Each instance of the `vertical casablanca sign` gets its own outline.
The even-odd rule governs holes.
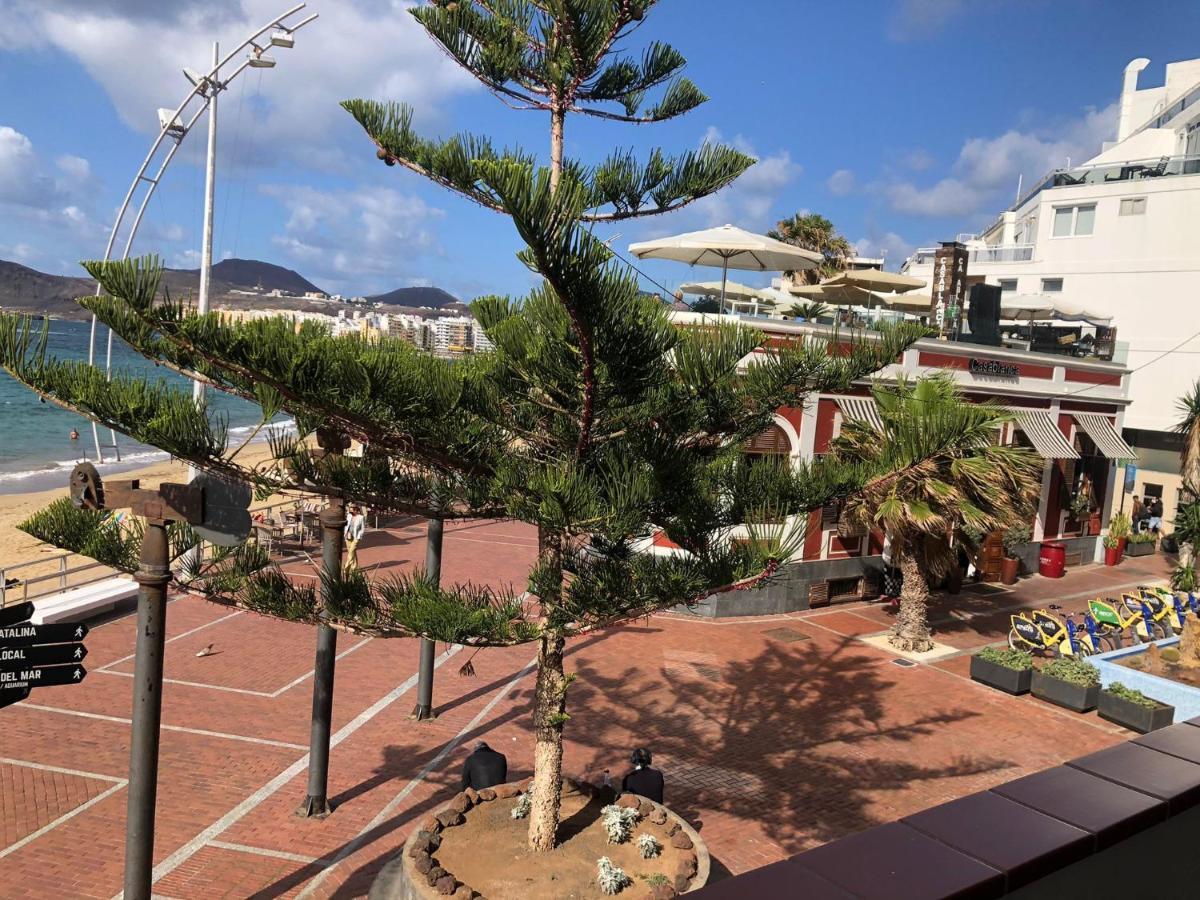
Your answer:
[[[942,242],[934,257],[932,300],[939,336],[942,340],[958,333],[965,299],[968,252],[965,246],[958,242]]]

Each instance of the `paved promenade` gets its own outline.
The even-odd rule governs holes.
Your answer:
[[[976,589],[935,601],[938,639],[964,652],[930,665],[896,666],[894,656],[858,640],[888,628],[889,612],[869,603],[788,616],[714,622],[667,614],[571,643],[567,667],[580,676],[571,689],[566,769],[577,776],[621,775],[631,746],[648,745],[666,774],[668,802],[698,827],[713,852],[716,876],[761,866],[827,840],[996,784],[1122,740],[1129,735],[1111,724],[984,688],[966,679],[967,650],[1005,639],[1008,607],[1056,602],[1080,610],[1088,598],[1164,576],[1167,566],[1158,556],[1128,561],[1120,567],[1075,569],[1064,580],[1025,579],[1016,590]],[[293,816],[305,793],[314,630],[182,597],[169,605],[154,892],[165,898],[360,897],[424,812],[453,793],[468,744],[481,737],[506,754],[516,777],[530,772],[533,647],[483,651],[474,657],[474,678],[457,674],[471,652],[439,645],[434,722],[416,723],[407,718],[415,701],[417,641],[339,637],[330,792],[336,811],[323,822]],[[0,711],[0,892],[6,898],[114,897],[121,888],[134,622],[128,615],[94,627],[87,640],[89,676],[81,686],[38,689],[28,700]],[[497,522],[447,528],[443,578],[522,588],[536,550],[534,532],[520,524]],[[424,561],[422,526],[368,533],[359,562],[381,573]],[[212,642],[214,655],[198,658],[196,652]],[[306,562],[292,567],[296,574],[313,573]]]

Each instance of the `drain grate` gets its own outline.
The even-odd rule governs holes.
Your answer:
[[[793,628],[785,627],[781,627],[768,630],[763,632],[764,635],[776,640],[786,643],[791,643],[811,640],[811,636],[803,632]]]
[[[898,666],[907,668],[910,667],[915,667],[919,664],[915,662],[907,659],[900,658],[896,658],[891,660],[892,663]]]

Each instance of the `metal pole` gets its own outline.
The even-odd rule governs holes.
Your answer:
[[[417,703],[410,717],[419,720],[436,719],[432,699],[435,655],[435,642],[427,638],[421,638],[417,695]],[[440,584],[444,523],[442,519],[430,518],[427,523],[426,574],[435,586]]]
[[[217,67],[220,60],[218,43],[214,41],[212,54],[213,60],[213,75],[208,87],[210,93],[209,100],[205,194],[202,233],[202,241],[197,312],[203,315],[209,311],[213,242],[217,140],[218,95],[221,88]],[[193,399],[198,404],[204,400],[206,389],[205,384],[198,380],[193,382]],[[195,479],[200,471],[194,466],[189,466],[189,482]]]
[[[160,520],[147,520],[143,540],[139,568],[134,578],[139,584],[135,670],[133,687],[132,720],[126,830],[124,892],[125,900],[151,900],[154,832],[162,694],[167,584],[170,580],[166,524]]]
[[[724,308],[726,296],[726,288],[728,272],[728,265],[729,257],[725,256],[723,259],[723,270],[722,287],[719,311],[720,316],[724,314]]]
[[[297,816],[323,818],[333,812],[327,797],[327,792],[337,635],[337,631],[326,623],[318,625],[317,645],[314,669],[312,714],[310,734],[309,771],[306,800],[297,811]],[[335,498],[320,515],[322,534],[322,562],[326,579],[340,577],[345,525],[346,521],[343,502]],[[322,596],[323,604],[329,600],[328,596]]]

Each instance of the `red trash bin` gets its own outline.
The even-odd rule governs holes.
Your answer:
[[[1040,545],[1039,564],[1039,573],[1045,577],[1060,578],[1065,574],[1065,544],[1058,542],[1044,542]]]

